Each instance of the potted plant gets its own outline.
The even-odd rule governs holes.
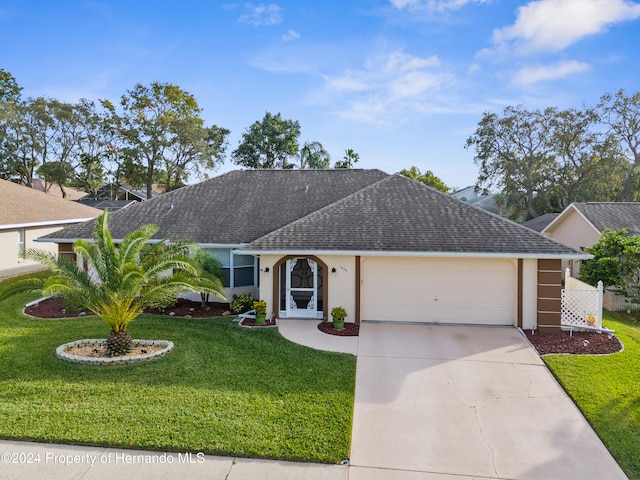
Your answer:
[[[331,309],[331,315],[333,323],[333,327],[338,330],[344,329],[344,320],[348,315],[346,310],[342,306],[338,306]]]
[[[256,318],[255,319],[257,324],[264,324],[266,320],[266,308],[267,306],[264,300],[253,301],[253,308],[256,314]]]

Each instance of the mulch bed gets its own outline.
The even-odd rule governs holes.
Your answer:
[[[276,322],[273,320],[267,320],[263,323],[261,324],[255,323],[257,322],[253,319],[244,319],[241,323],[242,326],[249,327],[269,327],[276,326]]]
[[[202,308],[201,303],[183,299],[179,299],[176,305],[170,308],[162,310],[156,309],[146,309],[146,313],[183,317],[190,316],[193,318],[208,318],[226,315],[230,315],[229,308],[229,304],[223,303],[209,303],[206,308]],[[93,313],[85,309],[84,311],[78,310],[74,311],[65,309],[64,305],[61,299],[57,298],[51,298],[25,309],[25,313],[40,318],[64,318],[80,316],[83,311],[85,315],[90,315]]]
[[[524,330],[527,337],[541,355],[550,354],[609,354],[621,351],[623,347],[619,340],[614,334],[591,332],[573,332],[572,335],[568,332],[563,332],[559,334],[549,333],[543,333],[538,331]]]
[[[345,322],[344,329],[338,330],[333,327],[333,322],[322,322],[318,324],[318,329],[324,333],[337,336],[359,336],[359,324],[349,322]]]

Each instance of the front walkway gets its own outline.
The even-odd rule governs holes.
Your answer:
[[[278,319],[277,322],[280,334],[285,338],[295,343],[310,347],[319,350],[351,354],[356,356],[358,348],[358,341],[359,337],[342,337],[323,333],[317,327],[320,321],[316,319]]]

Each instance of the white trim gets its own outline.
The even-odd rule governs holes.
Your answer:
[[[94,219],[91,217],[87,218],[71,219],[36,222],[14,224],[8,224],[0,225],[0,230],[6,230],[22,228],[42,227],[81,223]]]
[[[396,251],[335,250],[241,250],[237,254],[254,255],[285,255],[306,256],[310,255],[343,256],[373,256],[424,257],[446,257],[469,258],[503,258],[516,259],[520,258],[547,259],[571,259],[586,260],[594,257],[588,253],[562,254],[526,253],[510,252],[493,253],[483,252],[428,252]]]

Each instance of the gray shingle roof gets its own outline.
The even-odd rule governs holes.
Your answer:
[[[115,239],[121,239],[129,232],[142,225],[152,223],[160,227],[154,238],[174,238],[187,239],[206,244],[229,244],[236,245],[249,242],[309,214],[388,176],[380,170],[337,169],[333,170],[240,170],[230,172],[203,182],[167,193],[157,198],[138,203],[112,213],[110,220],[110,232]],[[45,238],[61,239],[92,238],[94,222],[88,222],[49,235]]]
[[[256,251],[306,251],[310,250],[335,251],[435,252],[457,254],[463,253],[533,255],[556,257],[565,255],[582,256],[582,252],[548,238],[527,228],[465,203],[400,175],[387,177],[341,200],[262,237],[247,245],[245,250]]]
[[[556,219],[559,215],[558,213],[547,213],[532,219],[524,223],[523,226],[524,226],[538,232],[542,232],[552,221]]]
[[[640,203],[636,202],[586,202],[572,204],[581,213],[601,232],[608,228],[613,230],[628,229],[629,233],[635,235],[640,235]]]

